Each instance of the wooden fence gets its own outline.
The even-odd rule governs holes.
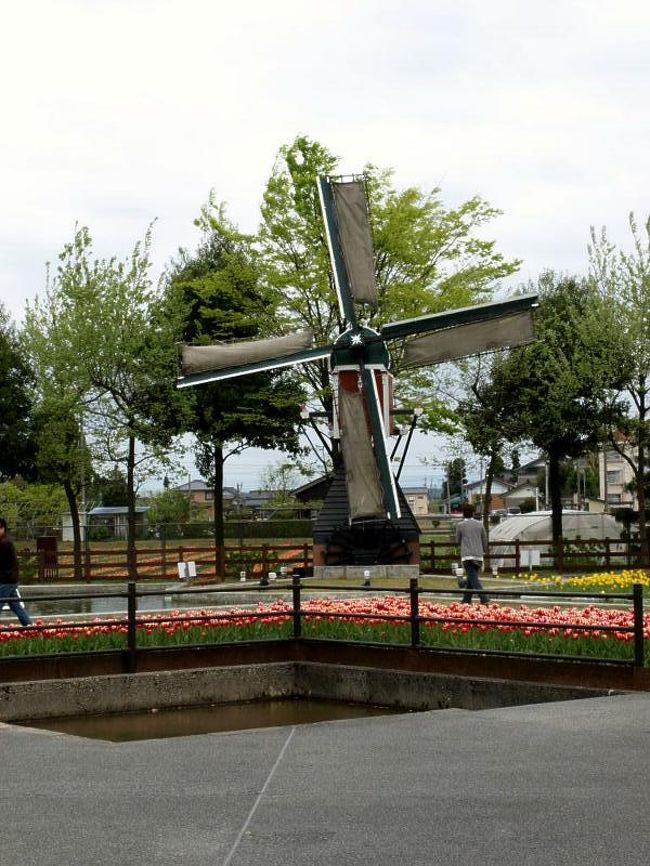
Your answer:
[[[490,542],[485,566],[494,571],[518,574],[527,572],[553,569],[561,573],[576,571],[620,569],[638,566],[638,549],[636,545],[612,539],[583,539],[562,543],[554,549],[549,541]],[[313,548],[311,542],[279,542],[228,545],[225,550],[226,580],[259,580],[270,572],[290,574],[295,566],[309,570],[313,563]],[[137,547],[137,572],[140,579],[167,581],[178,581],[180,576],[179,563],[194,562],[198,580],[204,582],[217,581],[216,568],[217,552],[214,545],[203,543],[173,545],[163,542]],[[23,582],[73,582],[74,568],[72,549],[66,548],[55,552],[18,548]],[[87,582],[128,580],[126,545],[90,546],[84,547],[82,559],[82,579]],[[423,574],[450,574],[453,563],[459,559],[457,546],[450,540],[425,540],[421,544],[421,570]],[[528,551],[539,550],[539,566],[530,566]]]

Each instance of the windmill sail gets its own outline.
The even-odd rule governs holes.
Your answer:
[[[349,290],[355,302],[377,306],[377,290],[375,276],[373,245],[369,221],[364,185],[361,180],[331,183],[331,187],[341,252],[347,273]]]
[[[283,357],[308,349],[313,345],[313,335],[311,331],[302,331],[285,336],[267,339],[244,341],[228,344],[215,344],[203,346],[183,345],[181,366],[183,375],[189,375],[200,372],[253,364],[272,359],[281,361]]]
[[[379,477],[376,459],[368,431],[363,397],[360,391],[351,391],[341,388],[338,395],[338,402],[341,448],[345,469],[349,508],[349,517],[351,521],[366,519],[384,519],[386,514],[382,489]]]
[[[404,367],[415,367],[455,360],[479,353],[497,350],[530,342],[535,339],[532,311],[528,310],[500,318],[458,325],[411,340],[405,347],[403,363]]]

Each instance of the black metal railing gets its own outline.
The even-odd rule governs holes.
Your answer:
[[[436,650],[435,646],[422,641],[422,624],[437,624],[459,626],[546,630],[609,634],[626,633],[631,635],[633,643],[632,657],[629,661],[593,655],[579,656],[556,653],[550,654],[531,651],[455,647],[444,651],[580,661],[616,663],[644,667],[645,660],[643,586],[635,583],[630,593],[597,593],[520,589],[490,590],[491,599],[496,602],[509,599],[549,601],[553,599],[610,602],[632,609],[632,624],[628,626],[581,623],[534,619],[530,621],[433,615],[423,612],[420,600],[426,597],[463,597],[465,589],[423,589],[416,578],[411,579],[408,586],[363,590],[363,595],[400,595],[408,598],[408,611],[404,613],[335,611],[303,606],[304,592],[345,595],[361,593],[359,587],[344,588],[315,583],[296,574],[291,579],[272,586],[260,584],[256,591],[260,600],[272,590],[283,590],[291,604],[272,612],[273,618],[291,623],[290,634],[280,640],[323,641],[305,634],[305,620],[351,620],[360,623],[368,620],[408,624],[409,642],[391,645],[426,650]],[[257,610],[241,604],[236,608],[175,611],[168,614],[161,610],[140,611],[138,602],[143,598],[162,595],[159,589],[143,589],[131,581],[124,590],[85,591],[77,593],[29,595],[27,604],[85,599],[121,600],[126,608],[124,616],[98,615],[91,620],[43,620],[26,627],[29,636],[51,635],[53,631],[64,633],[94,627],[122,629],[125,635],[126,670],[137,670],[137,654],[143,648],[138,641],[138,627],[161,627],[171,622],[188,625],[241,620],[243,614],[248,622],[270,617],[269,607]],[[210,585],[199,588],[166,589],[164,595],[176,599],[198,596],[241,594],[242,588]],[[0,626],[0,642],[23,633],[25,627],[2,622]],[[206,645],[223,646],[225,641],[216,640],[192,644],[177,644],[188,649]],[[355,640],[354,644],[376,645],[377,641]],[[18,657],[4,652],[0,657],[1,661]],[[40,654],[60,657],[61,651],[53,651]],[[346,643],[350,641],[336,638],[325,638]],[[10,600],[0,598],[0,607]]]

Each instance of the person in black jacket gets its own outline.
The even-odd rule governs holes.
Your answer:
[[[21,601],[18,589],[19,575],[19,565],[14,543],[8,533],[6,520],[0,517],[0,609],[6,602],[24,627],[31,624],[32,620]]]

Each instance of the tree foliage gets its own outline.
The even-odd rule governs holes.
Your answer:
[[[166,284],[166,306],[178,311],[180,327],[178,338],[187,343],[204,344],[222,340],[249,339],[268,332],[273,319],[274,297],[259,281],[258,264],[250,237],[242,234],[226,219],[224,208],[210,199],[197,222],[204,235],[195,253],[181,252],[180,259],[171,267]],[[249,447],[273,448],[280,447],[287,451],[297,452],[299,415],[303,394],[292,378],[283,373],[271,372],[242,377],[197,387],[185,392],[189,410],[185,429],[195,435],[197,443],[197,464],[202,473],[213,485],[215,509],[215,538],[219,555],[223,558],[223,466],[228,457]],[[218,574],[224,573],[222,560],[216,563]]]
[[[548,271],[539,280],[540,307],[536,323],[537,341],[514,350],[494,363],[490,387],[495,394],[509,395],[510,409],[504,420],[504,433],[511,442],[528,441],[546,454],[549,466],[549,489],[553,519],[553,539],[558,542],[562,534],[562,514],[560,465],[563,459],[577,457],[596,447],[602,437],[603,425],[610,422],[618,406],[611,399],[612,390],[619,380],[621,371],[615,334],[594,326],[592,315],[595,296],[589,282],[571,277],[559,277]]]
[[[174,423],[179,428],[184,404],[175,390],[176,358],[174,346],[174,321],[162,312],[150,279],[150,230],[125,261],[95,257],[89,230],[82,226],[59,256],[59,265],[42,299],[38,298],[27,311],[26,326],[40,367],[45,403],[57,406],[57,418],[67,411],[83,412],[86,432],[93,445],[93,458],[101,466],[123,465],[127,480],[128,535],[127,540],[130,577],[136,577],[135,534],[135,499],[137,486],[153,463],[166,462],[173,437]]]
[[[516,271],[519,261],[508,261],[495,250],[494,242],[481,239],[482,229],[500,213],[477,196],[451,210],[444,207],[438,187],[427,193],[415,187],[396,189],[391,172],[369,164],[364,167],[374,245],[379,301],[377,310],[367,315],[367,323],[371,326],[471,304],[488,298],[500,279]],[[340,161],[322,144],[300,135],[290,144],[281,148],[264,193],[259,241],[263,282],[276,294],[278,332],[312,329],[317,343],[328,343],[337,336],[342,325],[332,277],[316,184],[317,176],[335,174]],[[445,414],[442,402],[435,399],[428,376],[411,374],[402,381],[401,397],[415,400],[426,394],[429,422],[435,426]],[[331,415],[328,366],[325,360],[304,365],[304,379],[315,397]],[[400,375],[401,347],[394,344],[392,355],[393,372]]]
[[[629,464],[634,474],[636,492],[639,508],[639,526],[642,557],[645,564],[650,562],[646,524],[647,518],[645,476],[648,471],[650,442],[650,217],[641,228],[632,213],[629,219],[632,241],[632,252],[621,251],[609,240],[605,228],[598,234],[592,229],[590,250],[591,280],[600,300],[594,319],[597,326],[616,335],[620,372],[618,392],[625,408],[624,417],[616,417],[608,428],[609,442]]]
[[[0,478],[9,479],[19,475],[25,478],[33,477],[35,470],[35,448],[34,433],[31,415],[33,400],[34,373],[22,346],[17,332],[3,304],[0,301]]]

